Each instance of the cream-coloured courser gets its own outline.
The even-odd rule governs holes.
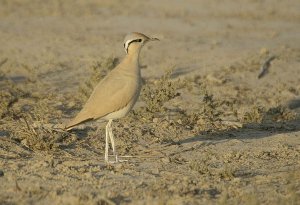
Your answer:
[[[111,124],[113,119],[117,119],[125,116],[132,108],[136,102],[140,93],[141,87],[141,77],[139,63],[139,57],[141,49],[147,42],[157,40],[157,38],[150,38],[143,34],[135,32],[127,35],[124,40],[124,46],[126,53],[126,55],[122,62],[107,75],[94,89],[91,95],[81,111],[80,111],[76,117],[67,124],[66,129],[69,130],[77,125],[90,120],[95,120],[99,119],[108,120],[106,127],[105,161],[108,162],[108,138],[109,136],[116,162],[118,161]]]

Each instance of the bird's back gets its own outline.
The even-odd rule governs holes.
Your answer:
[[[131,69],[123,66],[127,66],[121,63],[106,76],[94,89],[91,95],[81,111],[78,114],[66,127],[68,129],[83,122],[94,119],[98,119],[124,108],[129,104],[132,103],[134,104],[140,89],[140,74],[135,71],[139,69],[133,68]]]

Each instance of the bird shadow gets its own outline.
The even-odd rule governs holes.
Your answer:
[[[170,76],[171,79],[172,77],[172,79],[180,77],[190,73],[196,70],[196,68],[190,67],[192,68],[188,68],[178,67],[180,68],[175,68],[177,69],[173,70]]]
[[[240,140],[253,139],[257,139],[274,136],[274,135],[295,132],[300,131],[300,119],[296,119],[294,120],[281,122],[263,123],[253,123],[245,124],[240,128],[232,128],[228,130],[217,131],[211,133],[203,132],[199,132],[197,135],[189,137],[185,139],[177,141],[176,143],[181,144],[186,144],[201,141],[213,141],[216,143],[222,142],[228,140],[236,139]]]

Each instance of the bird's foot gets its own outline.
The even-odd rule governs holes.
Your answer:
[[[106,163],[112,164],[116,163],[121,162],[118,158],[118,156],[116,155],[108,155],[108,157],[109,158],[105,159]],[[111,158],[112,156],[114,159],[115,160],[111,160],[111,161],[107,159]]]
[[[128,160],[124,159],[119,159],[118,155],[108,155],[108,159],[110,157],[112,157],[116,159],[111,161],[107,159],[105,159],[106,164],[107,163],[112,164],[117,163],[128,162]],[[124,157],[128,157],[129,156],[124,156]],[[123,157],[122,155],[121,158],[123,158]]]

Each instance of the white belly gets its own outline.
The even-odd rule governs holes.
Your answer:
[[[127,105],[127,106],[117,111],[111,113],[107,115],[100,119],[110,120],[108,119],[116,119],[124,117],[129,112],[133,106],[131,106]]]

